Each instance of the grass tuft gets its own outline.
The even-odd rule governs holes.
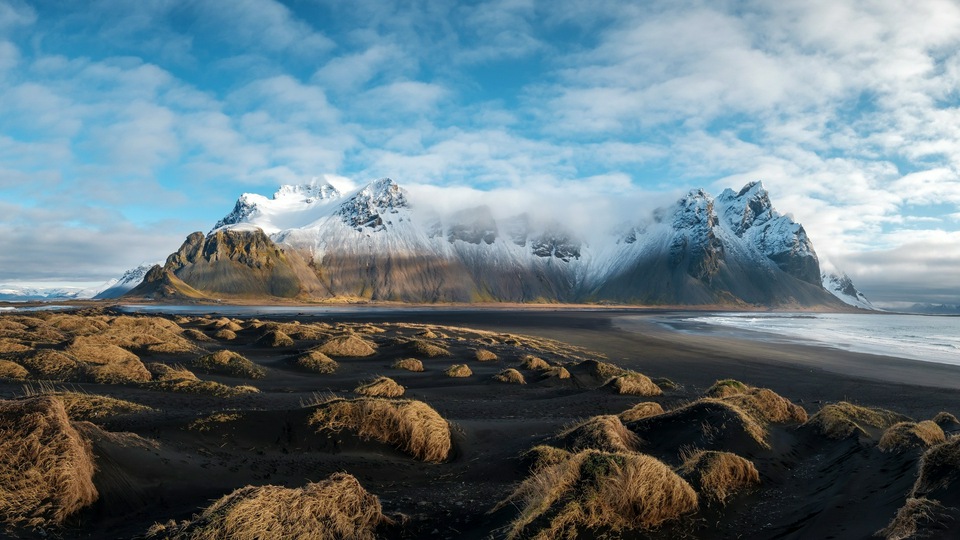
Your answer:
[[[701,451],[695,452],[684,460],[678,471],[681,476],[691,483],[701,496],[724,505],[730,497],[740,491],[759,485],[760,481],[759,473],[752,462],[730,452],[712,451]]]
[[[0,400],[0,521],[9,528],[45,529],[49,527],[62,525],[67,517],[94,502],[99,497],[93,481],[95,467],[89,442],[74,429],[61,401],[54,396],[39,396],[18,400]]]
[[[655,402],[641,402],[621,413],[618,416],[622,422],[631,422],[665,413],[661,405]]]
[[[266,374],[264,369],[238,353],[226,349],[199,357],[194,363],[201,371],[251,379],[256,379],[263,378]]]
[[[813,428],[826,437],[837,440],[843,439],[855,434],[859,436],[868,436],[867,427],[884,430],[896,423],[910,420],[909,418],[894,412],[877,408],[871,408],[855,405],[848,402],[840,402],[825,406],[804,424]]]
[[[638,450],[642,443],[639,437],[627,428],[616,415],[603,415],[589,418],[561,432],[556,438],[558,446],[574,452],[583,450],[592,449],[613,452],[628,452]]]
[[[370,397],[396,398],[401,396],[405,393],[405,388],[389,377],[381,376],[370,382],[359,385],[354,391],[359,394]]]
[[[319,430],[341,431],[345,429],[355,433],[363,439],[371,439],[392,445],[420,460],[430,462],[443,462],[448,458],[452,445],[450,426],[435,410],[423,402],[410,400],[395,401],[378,398],[361,398],[350,400],[336,398],[318,405],[308,424]]]
[[[288,488],[272,485],[243,487],[219,499],[190,520],[179,523],[155,524],[147,533],[146,538],[172,540],[219,540],[224,539],[251,540],[265,538],[299,538],[317,540],[339,540],[343,539],[374,540],[377,526],[386,520],[378,498],[366,491],[354,477],[345,473],[334,473],[327,479],[298,488]]]
[[[635,453],[607,453],[591,449],[569,456],[561,461],[534,470],[507,499],[496,505],[494,512],[509,505],[518,505],[521,513],[508,525],[507,539],[526,538],[540,539],[593,537],[596,530],[617,533],[624,530],[650,530],[698,509],[698,498],[693,488],[666,465],[651,456]]]
[[[642,374],[634,372],[631,372],[616,376],[608,383],[618,394],[625,395],[634,395],[648,397],[662,395],[662,390],[649,378]]]
[[[331,338],[315,349],[331,357],[366,357],[376,354],[376,347],[374,343],[355,335],[346,335]]]
[[[891,426],[883,433],[878,444],[880,450],[886,452],[901,452],[917,448],[925,448],[945,442],[946,438],[943,429],[933,421],[926,420],[918,423],[910,422],[900,422]]]
[[[405,359],[400,359],[394,362],[391,367],[395,369],[402,369],[413,372],[423,372],[424,368],[423,364],[420,360],[413,358],[403,358]]]
[[[455,364],[446,369],[444,372],[448,377],[457,378],[464,378],[472,376],[473,374],[472,370],[465,364]]]
[[[492,378],[496,381],[515,384],[526,384],[524,377],[518,370],[511,368],[503,370]]]

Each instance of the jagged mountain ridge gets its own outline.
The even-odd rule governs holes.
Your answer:
[[[821,276],[823,287],[845,303],[849,305],[863,309],[872,310],[878,310],[867,298],[862,292],[858,290],[851,279],[844,273],[831,273],[823,272]]]
[[[195,232],[162,269],[186,285],[205,294],[323,298],[336,297],[415,302],[474,301],[539,302],[606,302],[660,304],[840,305],[822,286],[818,258],[802,226],[773,209],[768,193],[758,181],[737,192],[726,190],[716,199],[702,190],[693,190],[672,205],[600,237],[581,235],[556,222],[538,226],[526,215],[496,220],[488,207],[481,206],[445,216],[412,204],[406,191],[388,177],[346,193],[319,179],[302,186],[284,186],[271,198],[246,193],[207,236]],[[248,244],[261,256],[250,257]],[[146,287],[139,294],[152,294]]]

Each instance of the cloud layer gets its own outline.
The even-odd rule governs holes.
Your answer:
[[[875,0],[695,1],[645,2],[504,0],[479,4],[367,0],[350,2],[111,0],[65,3],[0,0],[0,206],[0,282],[16,279],[103,279],[172,250],[187,232],[208,228],[242,191],[272,192],[277,185],[328,172],[363,181],[385,175],[427,191],[431,185],[514,194],[513,201],[537,199],[544,193],[568,193],[570,201],[598,195],[629,217],[629,205],[615,204],[636,193],[659,200],[701,185],[714,192],[762,178],[778,207],[805,225],[822,257],[849,273],[870,297],[885,300],[960,300],[960,212],[960,7],[952,0],[921,0],[907,4]]]

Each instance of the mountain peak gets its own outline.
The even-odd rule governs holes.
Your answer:
[[[324,177],[314,177],[302,184],[292,185],[281,185],[277,192],[274,193],[273,200],[277,200],[293,198],[309,203],[317,199],[323,200],[336,198],[340,196],[341,192]]]
[[[400,210],[409,208],[406,193],[396,182],[389,178],[382,178],[372,182],[360,190],[356,194],[340,205],[336,213],[348,225],[358,231],[369,228],[375,231],[386,230],[386,225],[390,220],[385,218],[390,214],[398,214]]]

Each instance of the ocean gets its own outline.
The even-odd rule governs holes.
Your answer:
[[[737,330],[737,336],[768,341],[772,338],[798,343],[809,343],[857,352],[956,365],[960,365],[960,317],[896,314],[802,313],[714,313],[706,315],[699,314],[681,315],[664,318],[661,322],[674,329],[687,332],[714,331],[718,329]]]

